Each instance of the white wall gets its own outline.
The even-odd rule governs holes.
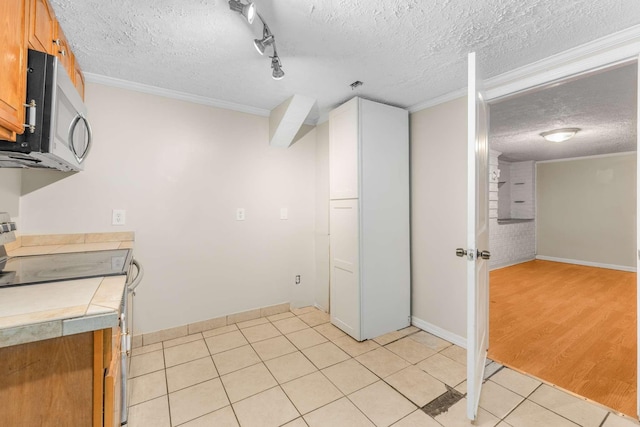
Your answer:
[[[467,110],[466,98],[460,98],[410,115],[411,165],[411,201],[412,277],[412,316],[418,319],[417,326],[443,331],[447,334],[453,334],[450,339],[466,337],[466,259],[455,257],[455,248],[466,246],[467,212]]]
[[[86,163],[85,171],[24,195],[21,199],[20,212],[23,234],[134,230],[136,234],[135,256],[146,266],[146,276],[139,290],[136,308],[136,333],[145,333],[247,310],[289,301],[295,306],[313,304],[315,278],[315,188],[316,131],[312,131],[288,149],[268,147],[268,118],[205,106],[93,84],[88,84],[85,97],[95,136],[95,145]],[[126,227],[110,226],[112,208],[126,209]],[[237,207],[246,208],[246,221],[235,221]],[[288,207],[289,220],[279,220],[281,207]],[[302,275],[302,285],[294,285],[295,274]]]
[[[18,219],[19,215],[19,202],[21,191],[21,169],[14,169],[2,168],[0,171],[0,212],[8,212],[13,219]]]
[[[330,270],[329,247],[329,122],[327,121],[317,126],[316,155],[316,228],[315,232],[316,264],[315,304],[319,307],[328,312],[329,310],[329,292]]]
[[[585,158],[554,162],[537,162],[537,256],[632,268],[636,267],[636,153],[632,154]]]

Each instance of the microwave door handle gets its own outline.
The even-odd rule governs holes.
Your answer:
[[[88,120],[83,114],[78,113],[72,122],[69,131],[69,135],[70,147],[77,161],[81,163],[85,160],[89,152],[92,145],[92,129]],[[82,154],[80,155],[77,153],[73,139],[73,135],[76,127],[80,120],[82,120],[87,130],[87,144]]]

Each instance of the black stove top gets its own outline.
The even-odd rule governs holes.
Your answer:
[[[0,273],[0,288],[51,282],[56,281],[79,279],[106,276],[123,275],[127,274],[131,260],[132,252],[128,249],[110,250],[26,256],[8,258]]]

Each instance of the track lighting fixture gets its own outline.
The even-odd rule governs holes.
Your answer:
[[[274,43],[275,39],[273,35],[269,34],[264,36],[261,40],[259,39],[255,39],[254,41],[254,45],[259,53],[264,56],[265,48]]]
[[[254,39],[253,44],[260,55],[264,55],[264,50],[276,40],[271,33],[267,36],[263,36],[262,40]]]
[[[275,80],[279,80],[283,78],[285,73],[282,69],[282,65],[278,55],[275,41],[275,37],[262,17],[257,11],[254,3],[250,1],[246,4],[242,3],[242,0],[229,0],[230,9],[237,12],[246,17],[247,21],[251,24],[256,16],[259,18],[263,25],[263,39],[254,39],[254,45],[257,51],[262,55],[264,55],[266,48],[271,46],[273,50],[273,54],[270,58],[272,59],[271,66],[272,70],[272,76]]]
[[[256,15],[256,8],[253,2],[249,1],[248,4],[244,4],[239,0],[229,0],[230,9],[235,11],[239,13],[245,17],[249,24],[252,24]]]
[[[281,67],[281,65],[280,60],[278,56],[274,56],[273,58],[272,56],[272,62],[271,66],[273,70],[272,75],[272,76],[275,80],[279,80],[283,78],[285,73],[284,72]]]

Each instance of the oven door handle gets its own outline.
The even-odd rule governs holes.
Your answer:
[[[144,275],[144,269],[140,263],[134,258],[131,263],[136,267],[137,271],[137,274],[128,287],[128,292],[134,292],[136,288],[140,283]]]

